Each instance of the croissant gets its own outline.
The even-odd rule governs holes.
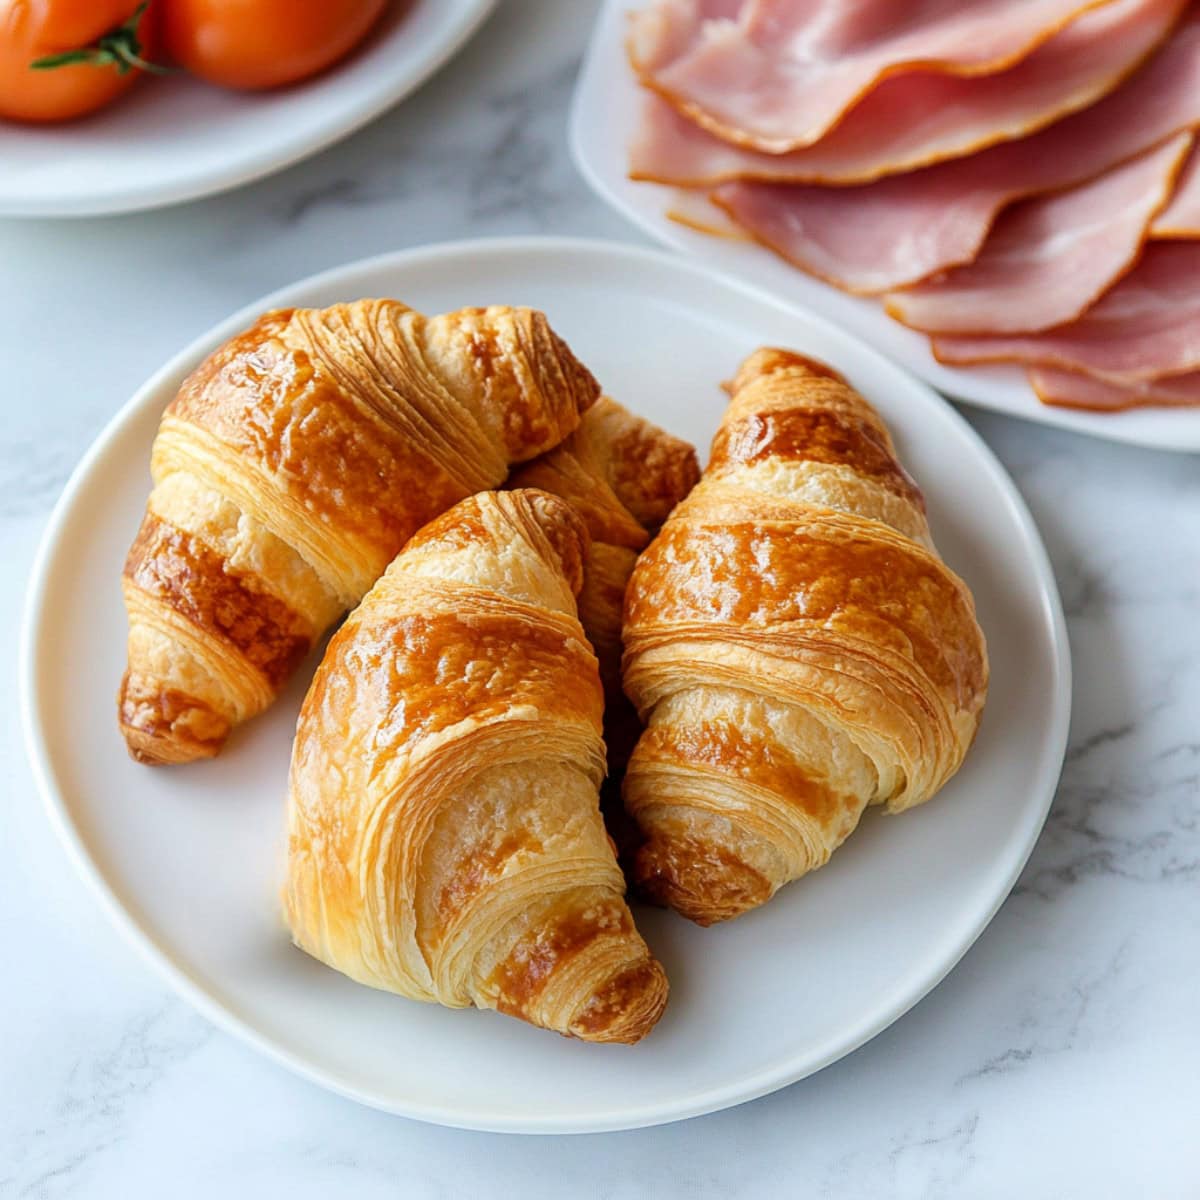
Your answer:
[[[959,768],[975,734],[987,691],[988,662],[971,594],[933,549],[920,491],[897,461],[890,434],[871,406],[834,370],[796,354],[764,348],[742,363],[703,478],[638,561],[626,599],[624,687],[647,723],[624,776],[624,799],[642,837],[633,871],[644,893],[702,924],[732,918],[768,900],[780,886],[824,864],[872,803],[899,812],[928,800]]]
[[[360,982],[418,1000],[493,1009],[584,1040],[633,1042],[645,1035],[660,1016],[668,996],[665,975],[636,930],[623,897],[624,884],[600,817],[596,792],[604,770],[599,669],[574,612],[588,534],[570,504],[538,490],[482,493],[457,505],[414,537],[331,640],[299,717],[290,777],[285,908],[294,940],[302,949]]]
[[[129,618],[128,665],[118,700],[120,725],[133,758],[150,763],[176,763],[215,755],[234,726],[265,709],[327,626],[362,597],[415,530],[462,498],[502,483],[511,464],[532,458],[562,441],[599,393],[598,385],[537,311],[508,308],[468,309],[429,319],[394,300],[364,300],[323,309],[289,309],[269,313],[213,353],[188,377],[164,415],[152,451],[153,492],[124,568],[123,591]]]
[[[696,484],[700,473],[694,447],[603,396],[584,415],[578,428],[559,446],[513,472],[508,487],[538,487],[570,501],[583,518],[592,542],[584,563],[583,585],[578,598],[579,619],[597,655],[605,697],[605,736],[610,774],[622,769],[641,729],[621,686],[622,614],[625,590],[638,555],[674,508]]]

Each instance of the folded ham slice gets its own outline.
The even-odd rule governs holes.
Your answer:
[[[1169,205],[1156,217],[1150,234],[1156,238],[1200,238],[1200,153],[1194,152],[1179,180]]]
[[[729,143],[693,123],[657,94],[647,90],[630,151],[630,173],[632,178],[696,188],[738,178],[788,182],[855,183],[974,152],[1000,141],[1027,135],[1099,99],[1113,89],[1164,40],[1186,6],[1187,0],[1116,0],[1077,19],[1016,66],[991,76],[965,77],[914,70],[884,80],[815,145],[777,156]]]
[[[670,199],[665,210],[665,216],[676,223],[713,237],[746,242],[752,241],[749,234],[731,219],[725,211],[711,201],[706,192],[690,189],[674,189],[669,193]]]
[[[1002,214],[976,260],[904,291],[889,293],[885,309],[898,321],[925,332],[990,334],[1038,332],[1076,319],[1137,261],[1156,215],[1167,205],[1193,142],[1191,133],[1182,134],[1075,189],[1023,202]]]
[[[1136,266],[1077,321],[1043,333],[994,337],[936,336],[932,343],[935,357],[945,364],[964,365],[987,362],[1016,361],[1080,372],[1114,384],[1128,384],[1200,371],[1200,242],[1165,241],[1150,243]]]
[[[1030,370],[1028,374],[1031,385],[1041,400],[1048,405],[1098,411],[1111,411],[1150,406],[1168,406],[1175,407],[1200,405],[1200,372],[1121,385],[1062,369],[1038,367]]]
[[[1067,24],[1105,0],[927,0],[917,4],[899,4],[892,0],[747,0],[659,0],[632,19],[629,56],[643,79],[700,124],[728,140],[777,154],[812,144],[828,132],[850,107],[887,77],[915,68],[958,75],[981,75],[1003,70],[1020,61]]]
[[[754,237],[805,270],[852,292],[872,295],[908,285],[975,258],[998,214],[1011,202],[1043,192],[1070,187],[1090,179],[1180,131],[1200,125],[1200,9],[1194,8],[1172,37],[1130,80],[1100,102],[1026,139],[994,146],[980,153],[866,185],[842,188],[739,182],[723,184],[712,192],[713,199]]]

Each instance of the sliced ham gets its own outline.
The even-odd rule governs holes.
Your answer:
[[[665,211],[667,218],[679,224],[710,236],[740,241],[750,241],[750,236],[702,191],[677,189],[671,193],[671,198]]]
[[[996,334],[1038,332],[1076,319],[1135,263],[1157,214],[1167,205],[1193,142],[1191,133],[1182,134],[1077,188],[1023,202],[1002,214],[976,260],[906,290],[888,294],[885,309],[897,320],[924,332]]]
[[[1083,183],[1182,130],[1200,125],[1200,9],[1196,8],[1149,63],[1104,100],[1026,139],[997,145],[978,154],[857,187],[838,188],[742,182],[722,184],[712,196],[749,233],[798,266],[854,293],[874,294],[905,286],[975,258],[998,214],[1014,200]]]
[[[1200,152],[1194,152],[1179,181],[1169,204],[1156,218],[1151,231],[1153,238],[1200,238]]]
[[[1067,325],[1039,334],[988,337],[940,336],[933,338],[933,353],[940,362],[955,365],[1011,361],[1063,368],[1119,384],[1156,379],[1200,371],[1200,242],[1150,242],[1136,267],[1079,319]]]
[[[860,294],[877,294],[923,278],[944,267],[972,260],[975,256],[1002,201],[1003,192],[989,180],[965,189],[956,175],[936,167],[910,176],[897,176],[860,188],[838,189],[804,185],[772,185],[741,182],[721,185],[710,194],[713,201],[750,235],[798,267],[845,290]]]
[[[916,70],[886,79],[814,146],[776,156],[729,143],[689,120],[655,92],[647,91],[629,155],[632,178],[696,188],[738,178],[789,182],[858,183],[976,151],[998,142],[1026,135],[1092,103],[1113,89],[1163,41],[1185,7],[1188,0],[1116,0],[1079,18],[1014,67],[991,76],[965,77]]]
[[[1062,369],[1037,367],[1029,371],[1029,380],[1038,397],[1048,405],[1097,411],[1112,411],[1151,406],[1200,406],[1200,372],[1121,385]]]
[[[777,154],[812,144],[826,134],[850,108],[885,78],[913,68],[959,75],[986,75],[1015,65],[1066,25],[1104,0],[928,0],[915,4],[899,4],[892,0],[773,0],[661,0],[633,17],[629,54],[642,79],[707,128],[728,140]]]

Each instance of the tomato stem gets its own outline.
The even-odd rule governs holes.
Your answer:
[[[145,59],[141,55],[142,46],[137,32],[139,24],[151,0],[143,0],[127,20],[89,46],[40,57],[29,64],[33,70],[49,70],[64,66],[84,64],[99,66],[112,65],[122,76],[134,68],[157,74],[170,74],[174,69]]]

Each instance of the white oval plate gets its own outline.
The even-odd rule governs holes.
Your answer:
[[[629,220],[665,245],[693,254],[709,265],[761,287],[785,301],[818,312],[852,332],[946,395],[987,409],[1099,437],[1166,450],[1200,451],[1200,411],[1193,409],[1146,409],[1107,414],[1051,407],[1040,402],[1018,367],[998,365],[965,369],[943,366],[933,358],[926,338],[890,319],[877,301],[851,296],[804,273],[756,243],[709,236],[686,227],[666,216],[675,190],[629,180],[627,173],[627,146],[636,120],[638,88],[624,53],[626,15],[631,6],[629,0],[607,0],[597,21],[575,93],[570,121],[570,141],[575,162],[594,191]]]
[[[835,1061],[887,1026],[936,985],[977,937],[1009,892],[1039,833],[1060,771],[1069,719],[1069,657],[1059,601],[1045,551],[1018,492],[988,449],[949,404],[835,327],[673,255],[598,242],[518,239],[453,244],[369,260],[291,286],[239,313],[189,347],[146,384],[103,433],[69,482],[46,533],[29,596],[21,678],[29,750],[51,814],[76,862],[121,926],[186,997],[217,1023],[307,1077],[372,1106],[440,1123],[498,1131],[598,1131],[654,1124],[726,1107],[781,1087]],[[470,304],[505,303],[540,306],[613,395],[705,448],[725,405],[718,384],[760,343],[787,345],[834,362],[880,408],[927,497],[935,536],[947,560],[970,582],[991,648],[994,675],[982,732],[962,771],[938,799],[898,820],[872,814],[829,865],[748,917],[707,932],[667,912],[639,909],[639,925],[669,972],[673,996],[660,1026],[638,1047],[593,1046],[556,1037],[492,1013],[442,1010],[360,987],[292,948],[278,914],[283,806],[292,730],[310,666],[272,711],[242,730],[219,760],[182,768],[146,768],[129,761],[115,725],[115,690],[124,665],[125,620],[117,581],[148,492],[148,452],[162,410],[191,366],[267,306],[323,305],[366,295],[394,295],[430,313]]]
[[[57,126],[39,126],[0,121],[0,216],[40,217],[101,215],[149,209],[197,198],[247,183],[289,165],[341,139],[406,96],[451,57],[495,6],[496,0],[398,0],[359,50],[318,77],[285,89],[262,93],[233,92],[184,76],[144,80],[112,106],[84,120]]]

